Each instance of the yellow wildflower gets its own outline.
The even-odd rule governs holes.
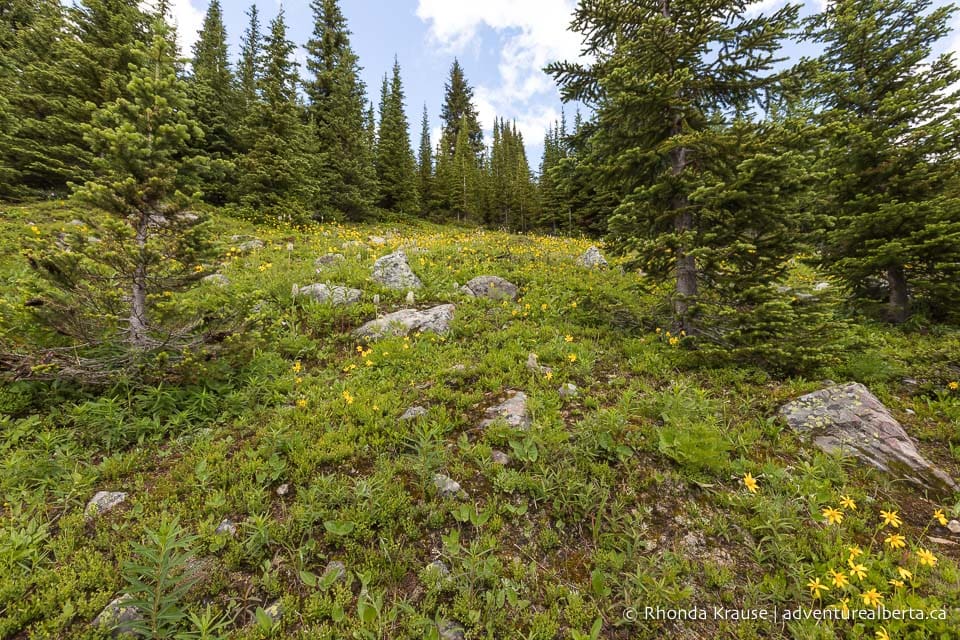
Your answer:
[[[302,364],[300,360],[298,360],[293,364],[292,369],[294,373],[299,373],[302,369]]]
[[[876,607],[883,599],[883,595],[878,592],[875,588],[871,588],[870,590],[861,594],[861,597],[864,603],[865,604],[872,607]]]
[[[841,496],[840,503],[841,507],[845,509],[849,509],[855,511],[857,508],[856,504],[854,500],[848,496]]]
[[[948,521],[943,510],[942,509],[938,509],[934,512],[933,516],[939,523],[942,526],[946,526],[948,523]]]
[[[549,381],[553,378],[553,374],[552,370],[547,370],[544,375],[545,379]]]
[[[880,513],[884,526],[888,525],[894,528],[898,528],[902,523],[897,511],[891,511],[889,512],[881,510]]]
[[[913,577],[910,571],[902,567],[898,567],[897,570],[901,578],[905,580],[910,579]]]
[[[882,626],[880,630],[876,631],[875,636],[877,640],[890,640],[890,637],[885,629]]]
[[[569,354],[568,357],[568,359],[571,363],[576,362],[577,358],[576,354]]]
[[[811,594],[815,599],[819,599],[822,591],[829,591],[830,589],[826,585],[822,584],[819,578],[816,578],[807,582],[807,588],[810,589]]]
[[[867,571],[866,567],[863,564],[855,563],[852,560],[848,563],[850,567],[850,573],[849,571],[851,577],[856,576],[860,582],[866,577]]]
[[[849,582],[849,580],[846,574],[842,572],[837,571],[830,569],[829,571],[833,585],[836,587],[841,588],[845,587]]]
[[[857,545],[853,545],[855,546],[849,547],[849,560],[851,561],[856,558],[863,554],[862,549]]]
[[[920,565],[925,566],[933,567],[937,563],[937,559],[933,553],[928,550],[922,548],[916,552]]]
[[[894,579],[890,579],[889,581],[888,579],[888,584],[897,588],[901,588],[905,586],[905,584],[902,580]]]
[[[304,408],[306,407],[308,403],[306,399],[304,398],[299,398],[296,403],[299,408]]]
[[[566,335],[564,339],[566,343],[572,343],[574,339],[572,335]]]
[[[960,389],[960,382],[954,381],[950,381],[947,386],[950,390],[955,391],[959,389]]]
[[[749,472],[744,475],[742,482],[745,486],[750,492],[754,494],[758,492],[758,484],[755,478]]]
[[[199,273],[203,272],[204,270],[204,266],[199,264],[194,267],[194,272]]]
[[[354,398],[347,389],[342,392],[342,396],[348,405],[352,404],[354,402]]]
[[[843,520],[843,513],[837,509],[830,507],[826,507],[822,510],[822,514],[830,525],[837,524],[841,524]]]
[[[902,535],[898,534],[892,534],[885,538],[884,542],[889,545],[893,549],[900,549],[906,547],[906,540]]]

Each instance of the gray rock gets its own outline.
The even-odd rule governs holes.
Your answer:
[[[522,392],[514,392],[510,397],[501,403],[486,410],[486,417],[479,425],[482,429],[502,419],[507,425],[520,430],[528,430],[531,424],[527,408],[527,395]]]
[[[326,577],[334,574],[333,582],[344,581],[347,577],[347,570],[345,565],[343,562],[334,560],[329,562],[326,566],[324,570],[323,576]]]
[[[552,368],[540,364],[537,354],[533,353],[530,353],[526,362],[526,367],[533,373],[540,375],[545,375],[548,373],[552,373]]]
[[[917,487],[944,496],[953,494],[959,488],[953,478],[921,456],[912,440],[884,406],[861,383],[852,383],[843,385],[836,385],[804,396],[781,407],[780,412],[790,427],[811,439],[818,448],[829,453],[837,452],[843,455],[851,455],[880,470]]]
[[[949,521],[947,525],[947,529],[952,533],[956,534],[960,534],[960,521],[954,519]]]
[[[818,282],[813,288],[813,290],[818,292],[826,290],[831,286],[829,282]]]
[[[373,280],[390,289],[396,290],[417,289],[422,288],[422,283],[409,266],[406,255],[402,250],[379,258],[374,264],[372,276]]]
[[[449,621],[441,621],[438,625],[438,629],[440,636],[440,640],[465,640],[465,631],[463,627],[457,623]]]
[[[222,534],[228,535],[231,537],[235,536],[237,532],[237,527],[231,520],[227,519],[223,519],[216,529],[214,533],[224,535]]]
[[[428,410],[421,406],[414,406],[407,409],[400,417],[400,421],[406,421],[413,420],[427,414]]]
[[[221,287],[225,287],[230,285],[230,280],[224,275],[219,273],[215,273],[204,277],[202,279],[203,282],[212,285]]]
[[[277,600],[264,608],[264,611],[269,618],[274,622],[279,622],[282,617],[284,610],[281,601]]]
[[[437,488],[442,496],[453,496],[457,495],[463,490],[460,484],[451,478],[443,474],[437,473],[433,477],[434,484]]]
[[[113,637],[117,637],[125,634],[130,635],[134,633],[131,623],[142,620],[142,615],[136,607],[126,605],[127,602],[133,599],[132,595],[124,594],[112,600],[92,622],[92,627],[110,630]]]
[[[385,245],[387,241],[385,237],[371,235],[368,239],[370,244],[376,246],[380,246]]]
[[[516,285],[498,276],[487,275],[474,278],[465,284],[460,290],[467,295],[495,300],[515,300],[518,295],[518,289]]]
[[[265,245],[264,242],[258,239],[255,239],[244,242],[237,246],[238,250],[243,253],[248,253],[260,249],[264,248]]]
[[[365,324],[355,331],[354,335],[362,339],[372,340],[377,339],[390,335],[401,336],[416,332],[433,332],[441,335],[448,332],[454,315],[455,305],[448,304],[421,311],[412,309],[401,310],[384,316]]]
[[[577,386],[571,383],[565,383],[559,388],[558,392],[561,398],[568,399],[576,398],[580,394]]]
[[[290,486],[287,482],[279,486],[276,490],[276,495],[280,497],[286,496],[290,490]]]
[[[329,253],[314,259],[314,267],[318,270],[322,270],[322,269],[344,261],[345,257],[339,253]]]
[[[344,249],[359,247],[364,246],[362,242],[355,240],[351,241],[346,241],[341,244],[341,248]]]
[[[592,268],[604,268],[608,266],[608,263],[596,246],[591,246],[587,251],[578,258],[577,263],[581,266]]]
[[[96,493],[86,506],[84,512],[86,517],[90,519],[107,512],[113,509],[125,501],[128,494],[125,492],[115,492],[101,491]]]
[[[330,285],[319,283],[315,283],[307,286],[294,288],[294,295],[307,297],[317,302],[331,304],[335,306],[350,305],[359,301],[364,293],[360,290],[336,285]]]
[[[439,560],[435,560],[426,566],[426,570],[429,571],[435,572],[442,578],[447,578],[450,574],[450,570],[445,563]]]
[[[71,226],[81,226],[79,227],[86,226],[84,222],[78,219],[74,219],[67,223],[67,224]]]
[[[505,453],[496,449],[491,452],[491,458],[494,464],[505,466],[509,465],[510,461],[509,456]]]

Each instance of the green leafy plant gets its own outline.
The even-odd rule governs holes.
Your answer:
[[[198,537],[189,534],[182,528],[177,517],[165,516],[156,530],[146,529],[147,543],[133,545],[133,557],[123,564],[122,575],[127,584],[123,592],[131,598],[125,605],[138,609],[142,616],[128,625],[133,631],[152,638],[172,638],[188,616],[181,604],[183,598],[199,578],[192,566],[194,557],[190,549]]]

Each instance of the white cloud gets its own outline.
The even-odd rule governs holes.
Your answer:
[[[499,85],[478,84],[475,88],[475,98],[481,122],[487,131],[491,130],[495,116],[515,120],[528,145],[537,146],[546,129],[559,115],[559,98],[554,81],[541,70],[552,61],[579,58],[582,36],[567,29],[577,0],[484,0],[480,2],[453,2],[449,0],[419,0],[416,16],[429,24],[431,38],[451,53],[461,53],[478,43],[477,36],[481,28],[486,27],[497,31],[504,40],[498,63]],[[548,101],[558,106],[544,107],[543,103]]]
[[[177,40],[181,55],[188,57],[192,54],[192,48],[198,37],[198,32],[202,28],[205,12],[195,7],[190,0],[171,0],[171,10],[173,23],[176,28]],[[141,8],[152,10],[157,6],[155,0],[145,0],[140,2]]]

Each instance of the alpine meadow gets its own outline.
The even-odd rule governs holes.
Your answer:
[[[429,0],[321,0],[250,4],[214,0],[0,0],[0,637],[15,640],[138,638],[185,640],[661,640],[960,639],[960,13],[948,0],[489,0],[477,4]],[[580,48],[564,58],[557,43],[573,38]],[[532,47],[562,17],[543,52]]]

